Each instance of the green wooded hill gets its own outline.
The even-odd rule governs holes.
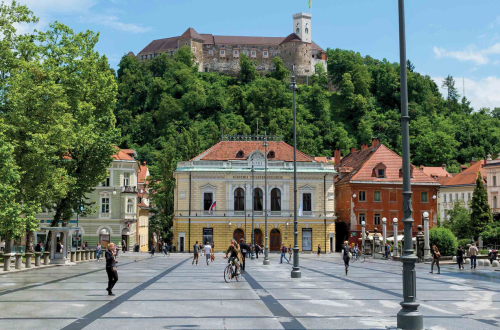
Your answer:
[[[274,58],[275,70],[264,75],[255,70],[253,63],[242,54],[240,76],[233,77],[217,73],[198,73],[189,49],[183,47],[172,57],[165,55],[142,62],[131,56],[124,56],[119,65],[118,75],[119,95],[115,113],[122,135],[120,147],[136,149],[142,161],[154,162],[154,153],[166,144],[177,146],[176,159],[188,159],[219,141],[222,131],[226,134],[256,134],[258,124],[259,133],[282,134],[285,141],[291,144],[293,131],[292,92],[289,88],[290,74],[279,58]],[[362,143],[370,143],[373,136],[379,137],[382,142],[397,152],[401,152],[399,64],[363,56],[353,51],[328,48],[328,71],[319,66],[307,85],[299,85],[297,96],[297,130],[298,148],[307,154],[319,156],[332,156],[334,149],[339,148],[345,156],[352,147],[359,148]],[[500,149],[500,109],[472,109],[469,101],[458,94],[453,78],[449,75],[443,83],[448,92],[447,98],[442,96],[437,85],[430,77],[419,74],[409,60],[407,64],[408,77],[411,147],[412,164],[416,165],[437,166],[447,164],[450,171],[458,171],[459,165],[470,161],[472,157],[483,158],[489,154],[496,156]]]

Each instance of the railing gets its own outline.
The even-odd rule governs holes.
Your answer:
[[[137,214],[135,213],[125,213],[124,215],[124,219],[127,220],[137,220]]]
[[[203,167],[231,169],[234,168],[250,168],[247,161],[204,161],[186,161],[177,163],[177,168],[182,168]],[[297,168],[300,169],[304,168],[313,169],[325,169],[332,170],[334,169],[334,165],[317,162],[297,162]],[[268,161],[268,170],[277,169],[284,169],[293,170],[293,162],[275,161]],[[265,168],[258,166],[256,170],[261,171]]]
[[[245,211],[225,210],[214,210],[210,211],[206,210],[191,210],[191,218],[202,217],[220,217],[241,218],[245,218]],[[301,213],[297,209],[298,217],[304,218],[331,219],[336,218],[335,211],[327,210],[326,213],[323,211],[302,211]],[[272,210],[268,210],[267,214],[269,218],[286,218],[293,219],[294,214],[294,210],[284,210],[278,211]],[[175,212],[175,217],[189,217],[189,210],[179,210]],[[255,210],[253,213],[254,217],[258,217],[261,218],[265,216],[264,211],[259,210]],[[252,210],[246,210],[246,214],[247,218],[252,216]]]
[[[122,193],[138,193],[137,187],[135,186],[123,186],[122,189]]]

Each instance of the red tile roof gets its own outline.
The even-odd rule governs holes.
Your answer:
[[[138,175],[138,182],[141,183],[145,183],[147,178],[148,172],[148,168],[146,164],[146,162],[142,162],[144,163],[140,165],[140,169]]]
[[[328,157],[318,156],[313,159],[317,162],[330,163],[334,163],[334,159],[332,157]]]
[[[452,177],[451,180],[447,181],[444,185],[445,186],[472,185],[474,185],[477,178],[477,173],[480,172],[484,181],[486,178],[486,169],[482,168],[486,161],[482,160],[475,163],[465,170],[458,174]]]
[[[179,37],[182,38],[191,38],[193,39],[204,40],[204,39],[197,31],[190,27]]]
[[[263,144],[263,141],[221,141],[191,160],[212,160],[216,161],[239,160],[246,160],[251,153],[256,150],[265,151]],[[275,157],[269,160],[284,161],[293,161],[293,147],[282,141],[268,141],[268,153],[274,150]],[[314,159],[297,150],[297,161],[302,162],[314,162]],[[243,157],[239,158],[236,157],[238,151],[243,151]]]
[[[377,183],[378,182],[402,182],[402,177],[400,177],[400,169],[402,166],[402,158],[384,145],[378,145],[373,148],[371,147],[365,149],[352,152],[341,160],[340,164],[337,168],[337,172],[341,173],[341,177],[337,183],[345,183],[353,181],[360,181]],[[413,177],[411,180],[412,184],[425,183],[438,183],[438,181],[427,175],[412,164],[413,168]],[[373,169],[381,163],[385,166],[385,178],[378,178],[372,175]]]
[[[114,147],[119,150],[118,151],[115,155],[111,156],[116,160],[132,160],[133,162],[134,158],[131,156],[130,155],[130,150],[132,150],[133,153],[135,151],[131,149],[120,149],[118,147]],[[129,152],[127,152],[128,150]]]
[[[424,173],[432,177],[451,177],[451,175],[448,171],[447,173],[446,167],[431,167],[421,166],[420,169],[423,170]]]

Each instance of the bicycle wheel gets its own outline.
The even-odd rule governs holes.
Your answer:
[[[224,279],[226,283],[230,283],[230,282],[232,278],[232,267],[229,265],[225,267],[224,274]]]
[[[359,256],[359,260],[362,264],[363,263],[365,262],[365,257],[366,256],[363,255]]]

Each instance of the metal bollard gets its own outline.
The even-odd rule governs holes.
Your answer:
[[[35,252],[35,267],[39,267],[40,265],[41,258],[42,252]]]
[[[33,253],[27,252],[25,254],[26,261],[25,262],[25,268],[31,268],[31,264]]]
[[[50,252],[45,251],[43,254],[44,260],[44,265],[49,265],[50,259]]]
[[[20,269],[18,270],[22,269],[22,253],[16,253],[15,256],[15,269]]]

